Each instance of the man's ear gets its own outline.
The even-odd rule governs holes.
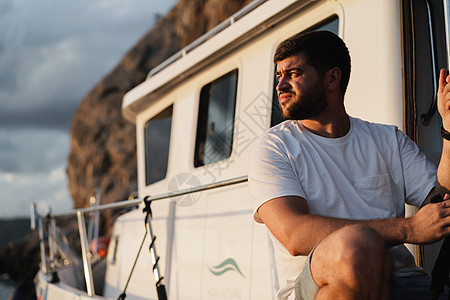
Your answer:
[[[324,83],[327,90],[331,92],[333,92],[337,90],[339,90],[339,86],[341,78],[341,71],[338,67],[334,67],[325,73],[324,79],[325,81]]]

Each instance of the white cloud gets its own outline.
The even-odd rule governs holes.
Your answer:
[[[14,175],[13,173],[5,173],[3,174],[3,178],[6,182],[11,183],[15,182],[14,181],[15,176]]]
[[[30,173],[24,174],[0,172],[0,190],[2,191],[0,195],[0,204],[3,208],[0,211],[0,218],[23,216],[29,216],[29,208],[32,202],[34,202],[41,206],[51,206],[53,212],[61,212],[72,208],[72,203],[71,198],[67,189],[67,180],[65,174],[65,169],[62,165],[48,173]]]
[[[14,54],[10,53],[4,55],[3,59],[16,62],[13,72],[16,78],[15,89],[0,90],[1,102],[4,110],[20,112],[33,110],[41,106],[51,105],[56,100],[65,101],[74,99],[70,96],[80,94],[76,90],[81,86],[86,88],[89,84],[89,80],[83,80],[83,71],[80,66],[86,67],[81,46],[82,41],[78,38],[74,37],[68,37],[57,41],[44,47],[35,47],[25,49]]]
[[[50,172],[62,164],[66,164],[67,157],[69,149],[70,138],[67,132],[55,130],[31,129],[21,128],[23,129],[10,129],[8,130],[0,129],[0,171],[6,173],[18,174],[33,173],[45,173]]]

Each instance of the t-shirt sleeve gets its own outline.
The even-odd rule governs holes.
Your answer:
[[[289,160],[289,156],[281,140],[275,135],[266,134],[260,138],[253,148],[249,163],[249,191],[252,198],[254,210],[254,218],[256,222],[263,223],[258,213],[259,207],[269,200],[283,196],[300,196],[305,198],[305,193],[301,187],[297,176],[294,172]]]
[[[405,184],[405,193],[406,203],[419,207],[420,207],[427,196],[436,183],[436,175],[437,169],[435,165],[427,159],[425,155],[421,152],[415,143],[407,136],[398,129],[396,133],[400,152]]]

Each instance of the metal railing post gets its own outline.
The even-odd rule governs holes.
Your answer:
[[[38,215],[37,217],[38,229],[39,238],[40,244],[41,264],[41,268],[44,274],[47,274],[47,261],[46,256],[45,243],[44,230],[43,226],[42,217]]]
[[[37,226],[37,212],[36,203],[34,202],[32,202],[30,206],[30,227],[32,231],[35,231]]]
[[[57,248],[56,233],[56,226],[55,219],[52,217],[50,220],[50,232],[52,239],[52,248],[53,254],[54,256],[57,252]]]
[[[49,254],[49,261],[50,269],[51,273],[53,271],[55,255],[54,248],[52,229],[51,220],[52,219],[50,215],[51,211],[50,209],[50,211],[46,218],[47,231],[47,235]]]
[[[51,218],[47,216],[46,218],[47,232],[47,236],[49,255],[49,262],[50,272],[52,272],[54,268],[55,257],[54,248],[52,231],[51,224]]]
[[[94,212],[94,219],[93,238],[94,242],[93,245],[93,260],[94,262],[98,260],[98,248],[99,228],[100,213],[98,210]],[[98,207],[101,203],[101,192],[100,187],[96,189],[95,207]]]
[[[81,247],[82,252],[82,256],[83,266],[87,292],[89,296],[94,296],[95,294],[93,279],[90,259],[89,255],[85,224],[84,215],[81,211],[77,211],[77,216]]]

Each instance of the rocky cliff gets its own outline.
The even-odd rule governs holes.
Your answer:
[[[125,55],[121,62],[91,90],[81,103],[74,116],[71,132],[71,148],[67,171],[69,182],[69,186],[73,199],[75,208],[88,206],[90,196],[94,195],[96,187],[101,189],[102,203],[109,203],[125,199],[136,189],[136,175],[137,171],[136,160],[135,127],[125,121],[121,114],[121,103],[124,94],[132,88],[144,81],[147,74],[154,67],[250,2],[250,0],[180,0],[167,16],[161,18],[151,30]],[[111,215],[107,215],[105,219],[111,219]]]

